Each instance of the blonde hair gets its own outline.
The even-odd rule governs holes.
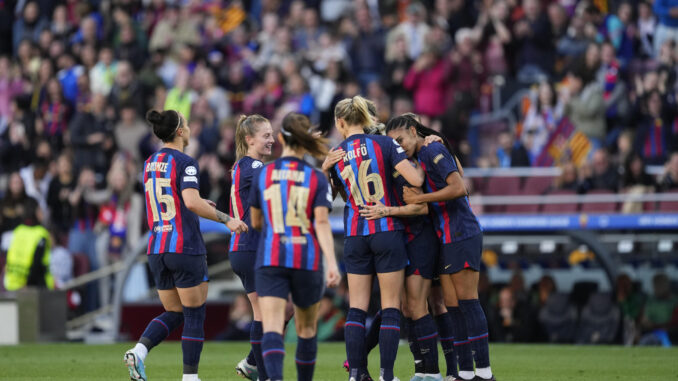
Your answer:
[[[335,107],[334,113],[336,118],[340,118],[350,125],[357,125],[365,127],[372,125],[372,121],[368,109],[368,104],[365,98],[358,95],[351,98],[346,98],[340,101]]]
[[[246,140],[246,136],[254,136],[258,131],[260,124],[265,123],[270,123],[268,119],[258,114],[253,114],[248,116],[242,114],[239,118],[236,127],[235,139],[236,153],[236,163],[243,157],[247,155],[249,147]]]

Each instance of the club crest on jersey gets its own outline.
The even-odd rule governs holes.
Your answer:
[[[189,166],[185,168],[185,173],[190,176],[193,176],[197,174],[197,169],[193,166]]]
[[[264,164],[260,161],[254,161],[252,164],[252,168],[255,169],[260,167]]]

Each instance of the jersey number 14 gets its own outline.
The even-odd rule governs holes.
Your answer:
[[[306,214],[306,210],[309,196],[309,188],[291,185],[288,189],[287,206],[287,210],[283,220],[283,209],[281,188],[281,184],[274,184],[269,187],[263,192],[264,200],[271,202],[271,216],[273,231],[278,234],[285,234],[285,226],[294,227],[299,227],[303,234],[307,234],[309,230],[310,222]]]

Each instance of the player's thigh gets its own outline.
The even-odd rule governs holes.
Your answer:
[[[324,272],[321,268],[320,271],[302,270],[296,269],[298,270],[290,270],[291,276],[291,285],[290,289],[291,297],[294,306],[301,308],[306,308],[319,302],[325,290]]]
[[[354,236],[350,237],[346,237],[344,241],[344,261],[347,274],[370,275],[375,273],[374,255],[370,249],[369,242],[369,237],[361,236]]]
[[[419,275],[411,275],[406,278],[406,293],[407,309],[411,318],[415,320],[419,319],[427,314],[428,314],[427,299],[430,291],[431,279],[426,279]]]
[[[400,304],[404,281],[404,268],[400,270],[386,273],[378,273],[377,275],[379,283],[381,298],[381,303],[382,309],[391,308],[400,309]]]
[[[229,253],[229,260],[232,266],[233,271],[240,279],[247,294],[253,293],[256,291],[255,284],[255,275],[256,253],[255,251],[235,251]]]
[[[452,275],[448,274],[440,274],[440,281],[442,290],[443,298],[445,306],[454,307],[458,306],[458,299],[456,291],[454,281],[453,283]]]
[[[367,311],[369,305],[372,286],[373,275],[355,274],[348,273],[347,276],[349,296],[349,303],[351,308],[355,308]]]
[[[479,272],[471,269],[465,269],[451,275],[458,299],[463,300],[476,299],[478,298],[478,294]]]
[[[261,321],[261,312],[259,308],[258,299],[258,294],[255,292],[250,292],[252,293],[247,293],[247,296],[250,302],[252,308],[253,314],[253,319],[256,321]]]
[[[199,307],[205,304],[206,299],[208,290],[208,282],[202,282],[201,284],[192,287],[182,288],[177,287],[177,292],[182,305],[185,307]]]
[[[274,332],[282,334],[284,329],[286,299],[275,296],[260,296],[258,301],[262,316],[263,332]]]
[[[315,336],[317,331],[317,317],[320,303],[316,301],[316,303],[304,308],[295,306],[295,326],[297,334],[300,338],[311,338]]]
[[[172,289],[170,290],[158,290],[158,294],[162,304],[165,311],[179,312],[180,314],[183,310],[181,300],[177,291],[177,289]]]
[[[439,277],[437,283],[434,287],[433,284],[431,290],[428,300],[428,302],[434,315],[438,316],[442,314],[447,313],[447,311],[442,288],[440,285],[440,280]]]

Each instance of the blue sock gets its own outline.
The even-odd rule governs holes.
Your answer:
[[[462,312],[465,319],[468,332],[468,338],[471,343],[472,348],[474,352],[475,364],[477,368],[485,368],[490,366],[489,356],[488,333],[488,327],[486,317],[478,299],[472,299],[470,300],[459,300],[459,307]]]
[[[458,378],[457,362],[457,356],[454,350],[454,339],[452,323],[449,313],[444,313],[435,317],[436,322],[439,334],[440,341],[447,367],[446,372],[446,376],[453,376],[454,378]]]
[[[350,308],[346,318],[345,329],[345,339],[347,359],[349,363],[349,367],[350,377],[354,377],[358,379],[359,375],[363,373],[363,368],[366,372],[367,366],[367,358],[365,338],[365,328],[366,312],[356,308]]]
[[[379,343],[381,359],[381,375],[385,381],[390,381],[394,378],[393,369],[397,353],[400,335],[400,326],[401,314],[399,310],[394,308],[382,309],[382,323],[380,329]]]
[[[379,342],[379,336],[381,321],[381,311],[378,311],[373,320],[367,331],[365,338],[366,355],[370,353],[372,349],[376,347]]]
[[[313,378],[314,369],[316,360],[317,348],[317,336],[310,338],[299,338],[296,353],[296,359],[297,377],[298,381],[311,381]]]
[[[263,361],[265,365],[268,376],[271,381],[275,381],[282,380],[283,374],[283,363],[285,352],[282,334],[274,332],[267,332],[263,334],[262,347]]]
[[[247,356],[246,361],[250,366],[256,366],[256,361],[253,350],[251,349]]]
[[[470,342],[468,340],[467,328],[465,319],[459,307],[447,307],[448,313],[452,321],[453,334],[454,338],[454,349],[458,357],[459,371],[474,371],[473,357],[472,355]]]
[[[408,341],[409,347],[414,359],[415,367],[415,373],[425,373],[425,366],[423,357],[421,353],[414,326],[412,319],[406,317],[406,326],[408,330]]]
[[[199,362],[204,340],[204,336],[205,304],[199,307],[183,307],[184,320],[184,324],[182,336],[183,370],[183,374],[197,374]]]
[[[423,317],[413,322],[414,327],[421,356],[423,357],[425,369],[424,373],[429,374],[438,374],[439,372],[437,345],[437,341],[438,335],[435,323],[431,315],[428,314]]]
[[[176,328],[183,323],[184,319],[183,313],[167,311],[150,321],[138,342],[142,344],[150,351],[155,346],[161,342]]]
[[[260,380],[267,380],[268,378],[262,355],[262,347],[263,329],[261,321],[253,321],[251,325],[250,333],[250,337],[251,349],[253,353],[259,376]]]

